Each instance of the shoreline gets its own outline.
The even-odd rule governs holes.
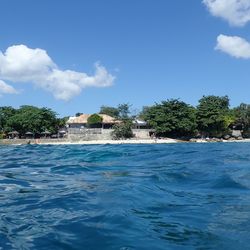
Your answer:
[[[178,143],[183,141],[168,138],[170,139],[137,139],[117,140],[87,140],[89,141],[83,140],[76,141],[64,140],[44,139],[6,139],[0,140],[0,145],[28,145],[26,144],[37,145],[102,145],[109,144],[113,145],[122,144],[161,144]]]
[[[85,141],[87,140],[72,141],[65,139],[6,139],[0,140],[0,145],[25,145],[29,144],[34,145],[109,145],[130,144],[165,144],[186,143],[216,143],[220,142],[229,143],[235,142],[237,143],[244,142],[242,143],[250,142],[250,139],[236,140],[209,141],[200,139],[198,139],[195,141],[187,141],[175,139],[167,138],[163,139],[142,139],[108,140],[93,140]]]
[[[173,139],[133,139],[130,139],[126,140],[100,140],[82,141],[73,141],[61,142],[57,142],[53,143],[53,142],[46,143],[42,143],[40,144],[51,145],[64,145],[62,144],[69,145],[76,145],[80,144],[85,145],[102,145],[109,144],[113,145],[122,144],[163,144],[176,143],[180,142],[180,141]]]

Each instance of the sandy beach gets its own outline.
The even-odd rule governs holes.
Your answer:
[[[0,145],[23,145],[27,144],[54,145],[102,145],[109,144],[113,145],[124,144],[160,144],[181,143],[216,143],[218,142],[199,139],[197,139],[197,141],[192,142],[179,140],[168,138],[164,138],[166,139],[138,139],[116,140],[93,140],[85,141],[87,140],[72,141],[64,139],[60,140],[50,139],[30,139],[32,140],[24,139],[11,139],[13,140],[8,139],[0,140]],[[250,142],[250,139],[245,139],[241,140],[224,140],[219,142],[223,142],[230,143],[236,142],[234,143],[239,143],[244,142],[242,143]]]
[[[0,140],[0,145],[15,145],[32,144],[53,145],[79,145],[81,144],[86,145],[107,144],[136,144],[158,144],[177,143],[182,141],[178,140],[177,140],[169,138],[164,138],[166,139],[137,139],[117,140],[87,140],[89,141],[83,140],[72,141],[65,139],[60,140],[56,139],[8,139]]]
[[[102,140],[80,141],[61,141],[63,142],[58,141],[54,142],[52,141],[47,142],[45,141],[37,142],[41,144],[54,145],[67,144],[65,145],[76,144],[84,144],[88,145],[103,144],[142,144],[160,144],[173,143],[177,143],[180,141],[173,139],[139,139],[130,139],[126,140]]]
[[[72,145],[76,144],[91,145],[101,144],[99,145],[106,144],[110,144],[114,145],[121,144],[161,144],[180,143],[191,143],[193,142],[178,140],[169,138],[167,139],[142,139],[138,140],[134,139],[122,140],[101,140],[81,141],[70,141],[54,142],[52,141],[48,142],[42,141],[44,142],[40,142],[37,144],[52,145]],[[224,140],[220,142],[224,142],[229,143],[235,142],[237,143],[244,142],[250,142],[250,139],[245,139],[241,140]],[[194,143],[217,143],[215,142],[203,140],[198,140]]]

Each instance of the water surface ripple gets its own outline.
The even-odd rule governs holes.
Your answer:
[[[6,250],[11,249],[110,249],[130,250],[135,249],[157,250],[174,249],[250,249],[250,143],[218,143],[213,144],[121,145],[68,145],[48,146],[42,145],[0,146],[0,249]]]

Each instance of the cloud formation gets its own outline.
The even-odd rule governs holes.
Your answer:
[[[31,83],[47,91],[51,92],[56,99],[60,99],[66,101],[81,93],[82,89],[89,87],[107,87],[112,85],[115,79],[115,77],[108,72],[105,67],[99,64],[95,64],[95,74],[92,76],[82,72],[78,72],[70,70],[61,70],[48,55],[46,51],[42,49],[31,49],[24,45],[17,45],[9,47],[3,54],[0,50],[0,93],[7,93],[12,94],[18,92],[11,86],[2,81]]]
[[[205,4],[212,15],[219,17],[227,21],[232,25],[235,26],[243,26],[250,21],[250,0],[203,0],[204,5]]]
[[[216,49],[228,54],[233,57],[246,59],[250,59],[250,43],[244,39],[240,37],[236,36],[228,36],[220,34],[217,38],[217,44],[215,48]]]
[[[2,96],[4,94],[17,94],[18,92],[11,86],[5,83],[4,81],[0,80],[0,96]]]

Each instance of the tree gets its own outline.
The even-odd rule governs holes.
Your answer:
[[[163,102],[159,104],[155,104],[154,106],[145,108],[143,114],[143,118],[156,130],[156,134],[162,136],[170,136],[174,137],[183,136],[190,136],[196,133],[196,121],[195,108],[189,105],[184,102],[177,99],[171,99]]]
[[[138,117],[143,120],[147,119],[146,118],[146,116],[149,111],[151,107],[149,106],[143,106],[142,109],[142,111],[140,112]]]
[[[122,103],[124,104],[119,104],[117,108],[113,107],[105,106],[101,106],[99,114],[105,114],[110,116],[116,118],[123,120],[124,120],[132,118],[130,116],[131,112],[130,109],[132,105],[131,105],[128,103]]]
[[[0,131],[6,132],[10,132],[11,130],[11,129],[8,124],[8,120],[17,112],[13,107],[7,106],[3,106],[5,107],[0,107]]]
[[[243,130],[243,134],[245,137],[249,137],[250,133],[250,106],[249,104],[241,103],[239,106],[233,109],[233,113],[235,117],[235,120],[233,124],[235,128],[236,127],[242,130]]]
[[[119,116],[119,112],[118,108],[106,106],[101,106],[100,111],[99,113],[101,114],[105,114],[110,116],[116,118]]]
[[[46,130],[50,131],[52,133],[57,133],[59,127],[57,126],[59,125],[61,121],[60,119],[56,118],[57,114],[53,111],[51,109],[47,108],[43,107],[45,108],[40,108],[41,123],[40,124],[40,125],[43,133]]]
[[[103,120],[103,118],[97,114],[92,114],[87,120],[88,125],[90,125],[92,127],[99,127],[101,124]]]
[[[56,113],[50,109],[46,108],[39,108],[32,106],[24,105],[26,106],[21,106],[16,112],[15,114],[8,119],[7,123],[11,130],[15,130],[19,132],[21,136],[22,134],[23,136],[26,132],[30,132],[34,133],[34,134],[43,132],[43,131],[47,130],[51,132],[56,132],[57,128],[56,127],[57,121],[56,117]]]
[[[231,116],[229,108],[229,100],[228,96],[222,96],[222,97],[210,95],[211,96],[204,96],[199,100],[199,104],[197,107],[197,120],[198,128],[201,133],[206,136],[213,136],[220,137],[225,134],[228,133],[228,128],[229,124],[227,124],[232,122]]]
[[[123,103],[125,104],[120,104],[118,105],[119,117],[121,119],[129,119],[130,109],[132,105],[131,105],[128,103]]]
[[[78,117],[82,115],[82,114],[84,114],[79,112],[74,115],[77,117]]]
[[[132,126],[132,122],[130,120],[126,120],[119,124],[115,124],[113,127],[113,130],[112,135],[114,139],[126,139],[131,138],[133,137]]]
[[[250,128],[250,106],[249,104],[241,103],[238,107],[234,108],[233,111],[235,115],[235,124],[237,125],[241,125],[243,129],[244,128],[246,129]]]
[[[65,127],[67,120],[68,122],[69,117],[67,116],[68,117],[58,118],[56,120],[56,126],[57,128],[61,128]]]

